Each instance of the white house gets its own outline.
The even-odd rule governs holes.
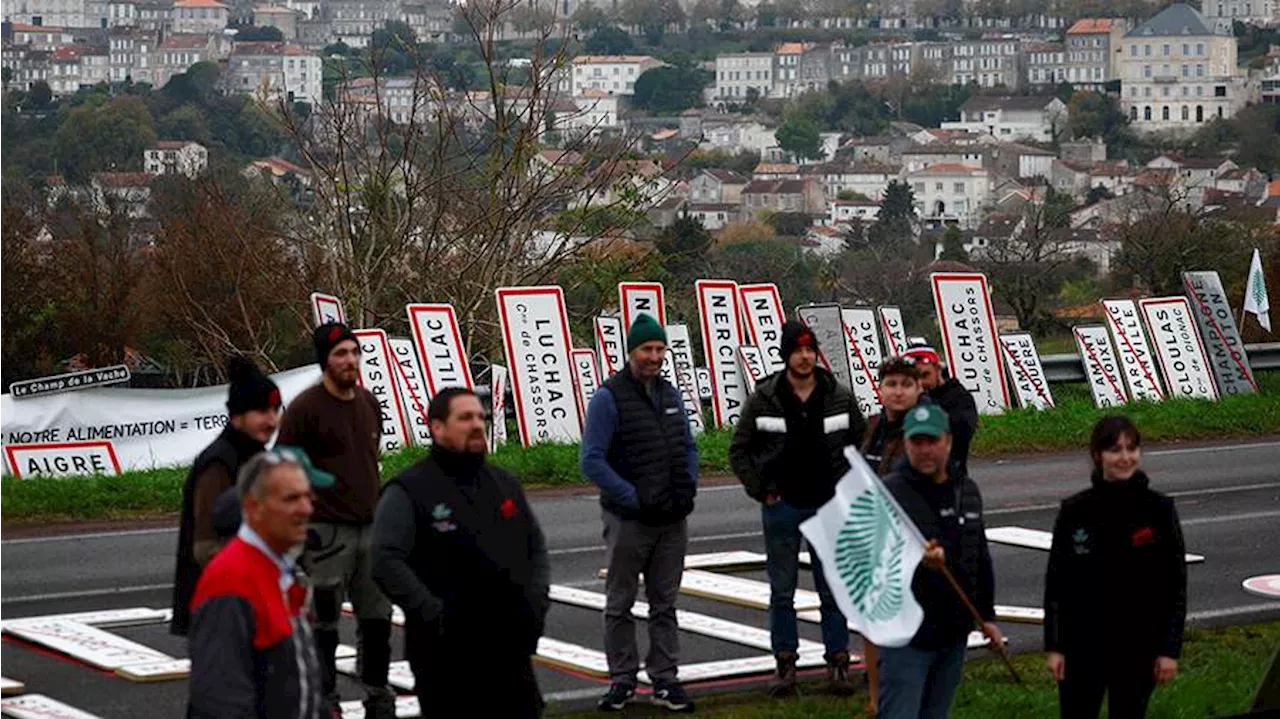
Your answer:
[[[591,91],[601,92],[607,95],[633,95],[636,81],[645,71],[661,66],[665,63],[648,56],[604,56],[583,55],[573,58],[572,93],[576,97],[585,96]]]
[[[151,175],[180,174],[193,180],[208,166],[208,150],[199,143],[188,141],[159,141],[144,151],[144,171]]]
[[[1067,106],[1056,97],[1036,96],[1027,97],[1011,96],[975,96],[961,106],[959,122],[942,122],[942,129],[953,129],[989,134],[1002,140],[1027,140],[1051,142],[1055,135],[1067,130],[1068,112]]]
[[[265,93],[268,100],[282,99],[291,102],[319,103],[322,98],[322,59],[301,47],[281,42],[248,42],[236,44],[228,61],[228,86],[232,92],[248,94]]]
[[[898,172],[887,167],[870,164],[852,164],[839,161],[834,161],[820,164],[800,166],[799,171],[801,176],[814,177],[822,182],[825,195],[833,200],[843,191],[855,192],[873,200],[879,199],[889,182],[898,178]]]
[[[982,208],[990,199],[992,184],[991,177],[986,170],[958,164],[939,164],[907,174],[906,179],[912,186],[917,213],[927,226],[940,226],[944,224],[954,222],[965,228],[976,227]]]
[[[582,95],[573,97],[572,102],[576,109],[572,112],[567,112],[556,117],[556,127],[578,135],[593,135],[605,130],[621,127],[619,116],[619,97],[600,90],[588,90]]]
[[[828,202],[826,222],[827,226],[835,226],[841,224],[849,224],[855,221],[866,222],[872,222],[879,216],[880,202],[868,200],[833,200]]]
[[[759,53],[743,53],[719,55],[716,59],[716,79],[712,95],[713,99],[720,105],[744,102],[753,95],[759,98],[766,98],[770,96],[773,84],[774,53],[761,52]]]
[[[172,15],[172,28],[175,33],[212,33],[221,32],[227,25],[229,18],[229,7],[215,0],[179,0],[173,4]]]
[[[739,205],[724,203],[702,203],[700,204],[690,204],[686,206],[689,216],[700,221],[705,229],[714,231],[722,229],[728,224],[736,220],[740,211]]]

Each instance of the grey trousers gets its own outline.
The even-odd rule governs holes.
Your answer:
[[[640,666],[634,619],[630,611],[638,595],[639,575],[644,574],[646,599],[649,605],[649,649],[644,666],[654,682],[676,682],[679,649],[678,630],[675,604],[682,576],[688,539],[686,520],[664,526],[645,526],[634,520],[624,520],[604,509],[603,514],[604,535],[607,551],[607,566],[604,644],[612,682],[635,685]]]

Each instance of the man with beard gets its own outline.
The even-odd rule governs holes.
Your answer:
[[[183,505],[177,552],[172,626],[172,634],[186,636],[190,625],[190,603],[200,574],[220,545],[215,509],[220,496],[233,487],[241,465],[263,450],[280,423],[281,395],[275,384],[248,359],[237,356],[229,361],[228,422],[221,433],[193,462],[183,492]]]
[[[377,506],[373,543],[374,578],[385,594],[406,612],[405,646],[421,704],[429,715],[454,716],[480,712],[492,716],[526,718],[540,716],[543,706],[531,664],[549,604],[550,565],[544,537],[516,477],[485,462],[487,440],[484,409],[474,393],[462,387],[445,388],[431,400],[427,415],[433,442],[429,455],[387,485]]]
[[[967,461],[972,441],[979,424],[979,416],[975,400],[970,392],[954,377],[946,376],[946,368],[936,350],[928,346],[919,345],[910,348],[902,355],[915,361],[920,377],[920,383],[928,399],[944,410],[950,419],[949,431],[952,438],[950,461],[956,464],[960,474],[967,475]]]
[[[339,642],[338,627],[343,600],[350,596],[358,622],[361,677],[365,692],[366,716],[372,719],[394,718],[394,692],[386,685],[390,660],[391,604],[373,582],[371,556],[373,519],[381,484],[378,465],[381,434],[381,414],[377,399],[359,384],[360,344],[347,325],[331,321],[316,328],[313,338],[318,362],[323,371],[322,383],[304,391],[290,404],[277,443],[301,448],[318,468],[337,477],[334,486],[316,492],[311,537],[303,562],[315,585],[316,645],[324,671],[324,689],[331,702],[336,705],[336,649]]]
[[[731,465],[750,496],[760,502],[767,554],[766,569],[771,589],[769,616],[772,648],[777,659],[777,672],[769,687],[770,695],[781,696],[795,693],[798,638],[794,597],[797,581],[801,540],[800,525],[834,496],[836,484],[849,468],[843,449],[861,444],[865,423],[852,392],[838,383],[830,372],[817,366],[819,347],[813,332],[800,322],[790,321],[783,324],[780,350],[787,368],[762,380],[747,402],[729,450]],[[821,623],[830,692],[848,695],[855,690],[848,678],[848,628],[825,579],[816,555],[811,552],[814,580],[821,602]]]

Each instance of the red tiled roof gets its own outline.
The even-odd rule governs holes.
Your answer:
[[[217,8],[228,9],[227,5],[221,3],[216,0],[179,0],[174,3],[174,7],[183,8],[210,8],[215,9]]]
[[[1111,18],[1087,18],[1076,21],[1067,32],[1068,35],[1077,34],[1088,34],[1109,33],[1118,25],[1124,21]]]
[[[12,24],[12,32],[39,33],[66,33],[65,28],[48,26],[41,26],[18,23]]]
[[[941,174],[948,173],[961,173],[968,174],[985,172],[980,168],[976,168],[971,166],[955,163],[938,163],[925,168],[922,172],[935,173]]]

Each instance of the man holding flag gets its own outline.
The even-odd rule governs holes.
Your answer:
[[[880,647],[880,688],[878,714],[882,719],[946,718],[962,676],[968,635],[977,619],[994,646],[1002,648],[1003,636],[994,621],[994,577],[983,521],[982,499],[977,485],[948,462],[951,445],[947,413],[935,405],[920,405],[909,412],[903,425],[908,464],[880,482],[862,458],[850,451],[850,470],[837,486],[835,498],[800,528],[823,562],[833,568],[832,590],[843,613],[866,638]]]
[[[1258,322],[1267,332],[1271,332],[1271,325],[1269,315],[1269,304],[1265,282],[1265,278],[1259,252],[1255,247],[1247,280],[1241,322],[1243,328],[1243,313],[1253,313]]]

